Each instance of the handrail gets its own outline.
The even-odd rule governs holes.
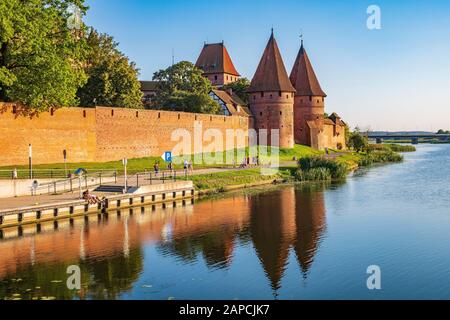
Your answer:
[[[30,187],[32,195],[38,192],[43,190],[47,190],[48,194],[60,192],[73,191],[77,188],[79,188],[81,183],[85,183],[83,188],[88,188],[88,179],[99,179],[98,183],[91,184],[90,186],[98,185],[102,185],[102,179],[106,178],[110,178],[114,177],[117,182],[117,171],[102,171],[84,175],[79,177],[68,178],[63,180],[57,180],[37,185],[37,188]],[[60,188],[62,185],[62,189]],[[68,188],[65,187],[68,186]]]

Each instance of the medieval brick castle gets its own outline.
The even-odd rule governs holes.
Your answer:
[[[225,92],[218,89],[224,85],[237,81],[240,75],[236,69],[226,48],[223,43],[205,45],[195,65],[204,71],[204,76],[208,78],[216,88],[212,93],[213,98],[224,106],[224,114],[246,114],[251,118],[254,128],[258,130],[268,130],[269,135],[268,140],[269,145],[271,140],[270,131],[278,128],[280,139],[280,147],[287,148],[293,148],[295,143],[310,146],[317,149],[333,148],[338,149],[345,149],[345,129],[346,125],[335,112],[330,117],[325,117],[325,101],[326,95],[320,85],[302,42],[300,50],[290,76],[287,73],[273,31],[248,90],[249,96],[249,106],[245,106],[239,98],[231,92]]]
[[[214,88],[209,95],[222,107],[222,115],[199,114],[186,112],[118,108],[98,106],[94,108],[60,108],[42,113],[37,117],[30,118],[17,112],[17,108],[14,103],[0,103],[0,132],[9,139],[0,139],[0,165],[18,165],[27,163],[29,144],[33,146],[33,163],[38,164],[61,163],[63,152],[67,151],[67,162],[101,162],[119,160],[123,158],[140,158],[160,155],[169,150],[173,150],[179,142],[172,139],[172,134],[182,129],[193,135],[195,131],[195,123],[201,122],[203,130],[215,129],[221,131],[223,141],[216,146],[228,146],[226,139],[228,130],[243,131],[248,137],[249,129],[264,130],[279,129],[280,147],[292,148],[294,143],[307,145],[317,149],[334,148],[345,148],[345,123],[334,113],[328,117],[324,116],[324,105],[326,96],[319,83],[302,43],[301,48],[289,78],[273,32],[248,90],[250,103],[245,103],[234,93],[222,89],[223,85],[237,81],[240,77],[223,43],[205,45],[196,65],[204,71],[204,76],[211,80]],[[150,99],[155,90],[154,83],[144,81],[141,86],[145,96]],[[249,141],[241,141],[235,137],[235,148],[244,148]],[[203,148],[209,146],[210,142],[202,139]],[[269,135],[267,143],[273,145]]]

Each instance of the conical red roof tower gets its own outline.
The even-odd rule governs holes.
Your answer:
[[[248,91],[251,92],[278,91],[295,92],[287,73],[282,57],[275,38],[273,32],[272,33],[259,64]]]
[[[259,131],[260,135],[267,131],[267,140],[263,137],[259,136],[259,145],[265,145],[278,146],[282,148],[294,148],[294,142],[293,107],[295,90],[291,83],[286,71],[280,52],[272,30],[271,36],[262,57],[248,90],[250,97],[249,101],[252,112],[254,116],[255,129]],[[278,129],[279,140],[275,139]]]
[[[320,85],[308,56],[304,48],[303,41],[301,47],[293,68],[290,78],[292,84],[296,90],[296,95],[301,96],[317,96],[326,97],[325,93],[322,89]]]
[[[304,47],[302,39],[301,47],[291,73],[290,79],[296,90],[294,106],[294,128],[295,142],[298,144],[307,145],[317,149],[323,149],[327,142],[324,135],[325,94],[320,85],[311,63]]]

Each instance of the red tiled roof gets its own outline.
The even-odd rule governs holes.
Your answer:
[[[226,48],[223,43],[219,43],[215,44],[205,44],[201,53],[196,63],[196,67],[202,69],[205,74],[222,73],[226,73],[231,75],[240,76],[236,69]]]
[[[319,96],[326,97],[325,93],[322,89],[318,81],[315,73],[308,56],[304,48],[302,42],[302,45],[296,60],[291,74],[290,79],[297,92],[296,95],[299,96]]]
[[[276,41],[272,33],[255,74],[249,87],[248,92],[278,91],[295,92],[295,90],[290,81],[280,52]]]
[[[156,81],[140,81],[141,86],[141,90],[144,91],[156,91],[158,87],[158,82]]]
[[[329,117],[329,118],[334,124],[342,126],[346,126],[346,124],[337,113],[333,112]]]

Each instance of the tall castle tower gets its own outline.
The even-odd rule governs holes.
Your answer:
[[[205,44],[201,53],[196,63],[196,67],[202,69],[204,72],[203,76],[207,78],[211,81],[212,85],[220,87],[227,84],[235,82],[239,79],[240,75],[236,69],[228,52],[223,42],[221,43],[209,44]]]
[[[325,98],[326,96],[319,83],[303,44],[303,39],[301,47],[290,77],[291,82],[296,90],[294,106],[294,117],[295,139],[296,143],[310,146],[317,149],[323,149],[326,142],[323,136],[324,128]]]
[[[293,113],[294,97],[295,90],[287,74],[279,49],[272,30],[272,34],[266,47],[258,67],[248,90],[250,94],[249,101],[251,110],[255,119],[255,130],[268,129],[268,135],[267,144],[271,146],[271,130],[278,129],[280,138],[279,146],[283,148],[294,148],[294,117]]]

